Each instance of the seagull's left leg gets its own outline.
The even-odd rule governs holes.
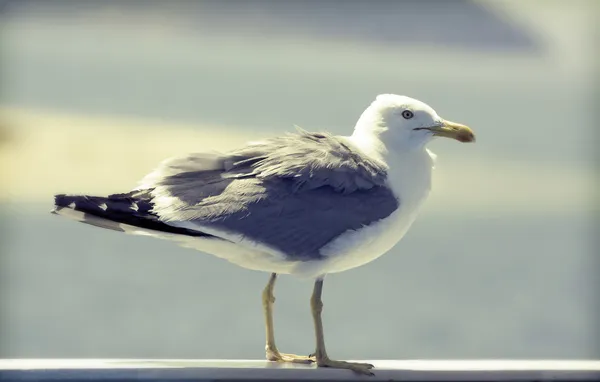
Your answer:
[[[301,356],[297,355],[280,353],[275,345],[273,321],[273,303],[275,302],[275,298],[273,294],[273,291],[277,275],[276,273],[272,273],[268,283],[262,293],[262,299],[265,318],[266,330],[266,348],[265,346],[267,360],[272,361],[284,362],[303,363],[310,363],[315,361],[314,357]]]

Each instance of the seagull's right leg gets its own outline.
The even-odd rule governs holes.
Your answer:
[[[315,354],[316,358],[316,362],[319,367],[326,367],[344,369],[348,369],[361,374],[372,375],[374,374],[371,370],[374,366],[367,363],[360,363],[332,360],[329,358],[326,352],[321,314],[323,309],[322,296],[323,279],[319,278],[315,282],[312,296],[310,301],[315,329],[316,339],[316,349]]]
[[[272,273],[268,283],[262,293],[262,300],[265,318],[266,332],[266,348],[265,346],[267,360],[272,361],[284,362],[303,363],[310,363],[315,361],[314,357],[301,356],[297,355],[280,353],[275,345],[273,321],[273,306],[275,299],[273,292],[274,287],[277,275],[276,273]]]

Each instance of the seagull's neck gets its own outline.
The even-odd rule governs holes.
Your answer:
[[[373,134],[357,129],[353,133],[348,139],[359,149],[373,159],[374,159],[387,165],[392,155],[388,149],[377,134]]]
[[[352,135],[348,139],[359,149],[373,159],[383,163],[387,166],[391,167],[398,163],[405,163],[408,161],[426,156],[428,158],[435,156],[427,150],[424,145],[419,144],[417,145],[410,141],[398,142],[390,142],[389,136],[385,137],[390,129],[381,121],[364,120],[362,117],[358,122]]]
[[[431,153],[423,144],[413,144],[416,142],[394,142],[393,146],[389,147],[390,136],[386,134],[389,130],[384,123],[375,123],[371,120],[361,118],[357,124],[353,133],[348,139],[354,146],[372,159],[380,163],[387,168],[388,183],[397,195],[401,195],[404,200],[414,200],[420,202],[430,188],[431,174],[435,161],[435,154]],[[411,180],[408,185],[407,179]],[[365,125],[360,124],[365,121]]]

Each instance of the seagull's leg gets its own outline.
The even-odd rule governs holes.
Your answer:
[[[314,362],[314,358],[311,357],[280,353],[275,344],[273,318],[273,303],[275,302],[275,298],[273,294],[273,291],[277,275],[276,273],[272,273],[266,286],[262,294],[262,300],[265,318],[266,332],[266,348],[265,346],[267,360],[272,361],[284,362],[305,363],[309,363]]]
[[[323,283],[323,279],[321,278],[316,280],[310,303],[314,322],[316,339],[316,349],[315,354],[317,365],[321,367],[326,367],[348,369],[361,374],[373,375],[370,369],[374,367],[373,365],[366,363],[357,363],[332,360],[328,357],[325,346],[324,336],[321,315],[323,307],[323,303],[321,298]]]

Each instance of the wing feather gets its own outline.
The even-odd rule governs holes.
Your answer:
[[[323,133],[311,133],[300,130],[299,132],[251,144],[227,154],[195,154],[167,161],[142,181],[143,187],[149,190],[153,198],[153,212],[166,224],[203,227],[239,235],[281,251],[291,259],[302,260],[318,258],[320,248],[348,230],[355,230],[389,216],[400,203],[386,184],[386,166],[365,156],[343,138]]]

